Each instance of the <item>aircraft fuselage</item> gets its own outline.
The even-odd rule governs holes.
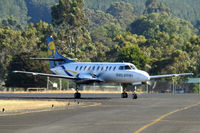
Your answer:
[[[140,70],[137,69],[133,64],[129,63],[102,63],[80,62],[75,62],[71,63],[63,64],[61,65],[51,69],[51,71],[55,74],[60,75],[64,75],[78,78],[83,79],[90,79],[92,78],[101,80],[103,82],[109,82],[124,83],[128,83],[145,82],[150,80],[149,74],[147,72]]]

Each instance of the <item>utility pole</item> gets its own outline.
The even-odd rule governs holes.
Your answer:
[[[199,80],[199,95],[200,93],[200,78]]]
[[[175,81],[174,77],[172,77],[173,85],[173,94],[175,94]]]

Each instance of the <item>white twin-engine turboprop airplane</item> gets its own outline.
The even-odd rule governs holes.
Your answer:
[[[48,50],[48,58],[33,58],[31,59],[42,60],[48,60],[49,62],[50,68],[53,74],[39,73],[35,72],[17,71],[12,71],[15,73],[22,73],[34,75],[45,76],[57,78],[63,78],[65,79],[74,81],[77,85],[81,84],[85,84],[97,82],[110,82],[121,83],[123,87],[123,91],[121,97],[123,98],[127,98],[128,96],[125,90],[125,86],[128,84],[136,85],[148,83],[146,82],[150,80],[157,78],[169,77],[178,76],[188,75],[192,75],[192,73],[171,74],[150,76],[147,72],[140,70],[137,69],[136,66],[130,63],[117,63],[95,62],[94,63],[88,62],[76,62],[73,60],[64,57],[59,54],[54,45],[52,37],[48,36],[47,38]],[[76,93],[74,94],[74,98],[81,98],[81,94],[78,91],[78,87],[76,87]],[[137,98],[137,95],[135,94],[134,98]]]

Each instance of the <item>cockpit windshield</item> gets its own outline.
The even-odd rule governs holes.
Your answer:
[[[130,67],[134,70],[138,69],[137,68],[135,65],[130,65]]]
[[[132,65],[127,65],[123,66],[121,66],[120,65],[119,70],[136,70],[137,69],[136,66]]]
[[[131,70],[131,67],[129,65],[125,65],[127,66],[124,66],[125,70]]]

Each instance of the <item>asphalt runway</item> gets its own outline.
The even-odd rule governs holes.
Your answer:
[[[200,132],[200,96],[193,94],[178,94],[174,95],[170,94],[145,94],[139,95],[137,100],[132,100],[131,98],[125,99],[121,99],[119,94],[83,94],[83,99],[80,99],[80,102],[90,102],[101,103],[101,105],[95,106],[90,106],[80,107],[72,109],[67,109],[44,112],[31,113],[20,115],[4,116],[0,116],[0,133],[71,133],[138,133],[142,132],[143,133],[196,133]],[[0,98],[6,99],[10,98],[37,99],[52,99],[50,98],[61,100],[73,100],[73,94],[0,94]]]

